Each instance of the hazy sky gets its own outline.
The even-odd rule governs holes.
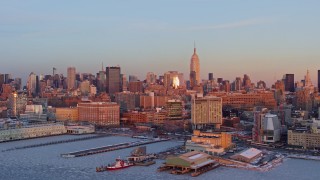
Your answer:
[[[28,74],[33,71],[38,74],[51,74],[52,67],[56,67],[60,73],[66,73],[67,66],[75,66],[77,71],[95,73],[101,69],[101,62],[106,66],[121,65],[122,73],[136,75],[142,79],[148,71],[162,74],[166,71],[173,70],[183,72],[188,80],[190,59],[193,52],[193,43],[195,39],[200,60],[201,77],[206,79],[209,72],[213,72],[215,77],[223,77],[232,81],[237,77],[247,73],[253,81],[264,80],[269,85],[279,79],[286,73],[294,73],[296,81],[301,80],[309,68],[313,82],[315,83],[317,71],[320,67],[320,0],[314,0],[174,0],[45,0],[0,0],[0,73],[10,73],[15,77],[19,76],[25,79]]]

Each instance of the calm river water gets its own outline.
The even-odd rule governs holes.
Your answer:
[[[45,142],[67,139],[77,138],[78,136],[65,135],[59,136],[34,139],[4,143],[0,143],[0,179],[6,180],[13,179],[37,179],[41,180],[62,179],[70,180],[95,179],[114,179],[119,180],[124,179],[128,180],[133,179],[141,179],[145,180],[160,179],[199,179],[230,180],[234,179],[253,180],[292,180],[297,179],[301,180],[314,179],[320,179],[320,161],[314,161],[290,159],[286,159],[283,164],[268,172],[260,172],[230,168],[221,167],[201,175],[195,178],[191,178],[190,174],[184,175],[172,175],[167,172],[157,172],[156,170],[163,161],[158,161],[157,164],[149,167],[131,167],[127,169],[117,171],[97,173],[95,171],[95,166],[106,165],[113,162],[116,157],[124,157],[130,154],[133,148],[82,157],[65,159],[60,157],[61,153],[69,152],[86,149],[123,142],[136,141],[138,140],[127,137],[108,137],[68,143],[4,152],[2,150],[14,147]],[[147,145],[147,152],[152,153],[159,152],[182,143],[173,141],[169,141]]]

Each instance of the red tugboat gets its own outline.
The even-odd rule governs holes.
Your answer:
[[[117,158],[115,163],[107,166],[106,169],[107,170],[116,170],[125,168],[135,165],[131,162],[130,162],[123,160],[119,158]]]

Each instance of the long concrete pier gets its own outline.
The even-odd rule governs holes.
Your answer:
[[[155,140],[151,140],[141,141],[129,142],[117,144],[100,147],[89,149],[73,152],[72,152],[61,154],[61,157],[67,158],[71,158],[85,156],[101,153],[118,150],[128,148],[144,145],[149,144],[161,142],[171,140],[169,139],[159,139]]]
[[[101,134],[103,135],[90,136],[74,138],[65,140],[53,141],[42,143],[34,144],[23,146],[19,146],[3,150],[1,151],[3,152],[16,150],[23,149],[33,148],[38,147],[52,145],[66,143],[80,141],[88,140],[93,139],[101,138],[109,136],[112,136],[109,134]]]

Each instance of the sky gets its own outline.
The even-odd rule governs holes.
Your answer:
[[[248,74],[253,82],[264,80],[270,85],[287,73],[295,73],[295,81],[302,80],[308,68],[313,82],[317,81],[317,71],[320,67],[320,22],[320,0],[270,0],[266,1],[250,0],[66,0],[0,0],[0,73],[9,73],[16,77],[21,77],[25,80],[31,71],[37,74],[51,74],[53,66],[57,68],[58,72],[66,75],[67,67],[73,66],[81,73],[96,73],[104,66],[120,66],[123,74],[130,75],[136,75],[143,80],[148,72],[154,72],[159,75],[163,75],[165,71],[174,70],[184,73],[186,80],[189,76],[190,61],[195,40],[200,61],[201,77],[206,80],[210,71],[215,78],[222,77],[232,82],[236,77],[243,77],[243,74]]]

